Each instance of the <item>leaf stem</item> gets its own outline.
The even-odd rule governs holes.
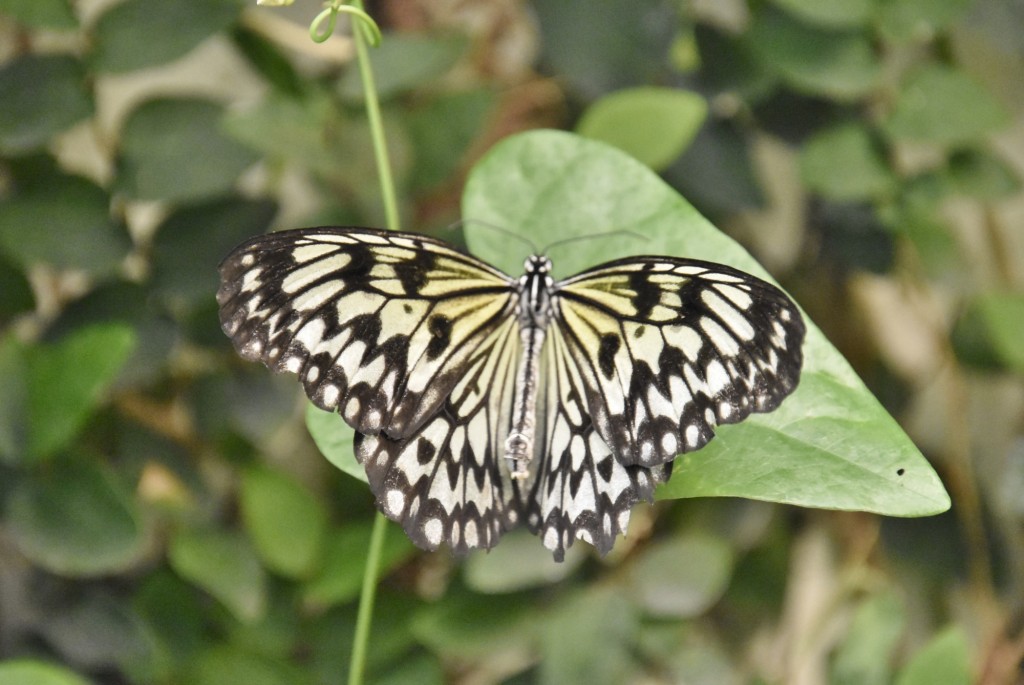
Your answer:
[[[373,73],[369,58],[367,42],[364,32],[354,27],[353,33],[361,78],[363,85],[365,103],[377,167],[387,227],[392,230],[400,230],[400,221],[393,177],[386,142],[385,135]],[[363,10],[361,0],[353,0],[352,5],[359,10]]]
[[[380,35],[375,23],[365,14],[361,0],[353,0],[352,5],[357,11],[352,17],[353,26],[352,35],[356,48],[357,60],[364,91],[364,97],[377,167],[387,227],[392,230],[400,230],[400,221],[394,183],[371,63],[369,57],[367,32],[363,22],[369,22],[376,31],[376,36]],[[348,681],[349,685],[361,685],[365,674],[366,658],[382,552],[387,526],[387,519],[378,511],[375,517],[365,565],[355,631],[352,648]]]
[[[366,657],[378,576],[383,545],[385,537],[387,520],[379,511],[375,517],[365,565],[351,656],[348,683],[350,685],[361,685],[365,671]]]

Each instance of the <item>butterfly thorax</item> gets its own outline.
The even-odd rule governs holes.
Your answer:
[[[528,464],[533,455],[540,352],[542,348],[548,324],[551,318],[551,294],[554,284],[551,274],[551,260],[545,256],[533,255],[524,263],[525,273],[518,281],[519,299],[517,310],[522,348],[517,375],[511,427],[505,443],[505,457],[512,461],[512,478],[520,480],[529,477]]]

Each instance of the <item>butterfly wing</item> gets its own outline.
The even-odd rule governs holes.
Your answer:
[[[697,450],[713,437],[716,424],[740,422],[752,412],[771,412],[796,387],[802,362],[803,321],[795,304],[778,288],[756,277],[720,264],[663,257],[637,257],[611,262],[557,283],[553,302],[555,324],[565,333],[566,346],[579,371],[589,410],[597,430],[622,463],[652,467],[674,459],[679,453]]]
[[[627,464],[615,458],[610,447],[595,427],[588,408],[588,390],[579,366],[571,354],[566,334],[560,326],[550,326],[543,353],[541,376],[543,380],[539,401],[536,474],[525,502],[526,522],[532,532],[537,533],[558,562],[563,559],[565,550],[578,538],[590,543],[603,555],[611,549],[617,535],[625,532],[632,506],[641,500],[652,501],[655,485],[668,478],[671,462],[651,468]]]
[[[323,410],[338,411],[355,430],[372,435],[383,431],[392,439],[407,437],[438,411],[483,340],[508,317],[515,305],[513,284],[507,275],[426,236],[359,228],[316,228],[280,232],[258,237],[239,246],[220,265],[221,285],[217,295],[222,326],[243,358],[262,362],[273,370],[297,373],[310,399]]]
[[[432,550],[445,542],[457,553],[494,546],[503,532],[518,523],[521,499],[519,485],[511,479],[508,465],[499,457],[510,429],[517,361],[522,353],[517,321],[510,317],[487,337],[464,366],[464,373],[439,411],[408,437],[397,441],[382,434],[372,436],[356,435],[356,458],[366,467],[369,483],[383,512],[390,518],[400,523],[413,541],[422,548]]]

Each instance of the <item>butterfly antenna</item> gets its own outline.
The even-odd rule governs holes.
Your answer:
[[[518,234],[502,226],[476,219],[460,219],[450,224],[448,228],[452,230],[457,228],[464,227],[468,224],[475,224],[480,226],[497,232],[519,241],[528,246],[533,254],[541,254],[538,250],[537,246],[533,241],[526,237]]]
[[[631,230],[625,229],[614,230],[590,234],[569,237],[555,241],[546,245],[543,251],[537,254],[547,254],[552,248],[577,241],[603,238],[625,235],[646,241],[650,239],[647,236]]]

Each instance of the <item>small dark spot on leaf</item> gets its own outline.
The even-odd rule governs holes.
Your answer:
[[[900,476],[904,475],[905,471],[905,469],[901,467],[902,468],[898,468],[896,472],[898,476]]]

